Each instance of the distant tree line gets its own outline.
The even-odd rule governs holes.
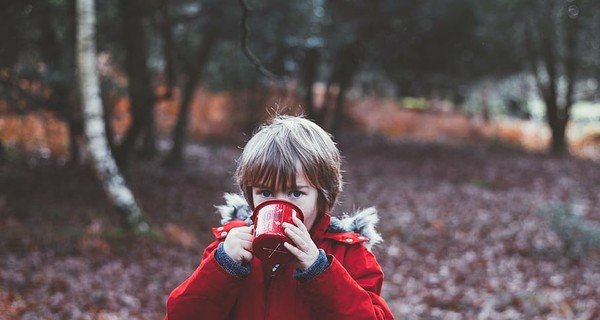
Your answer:
[[[96,37],[98,51],[108,53],[112,62],[126,74],[126,86],[109,75],[101,75],[101,93],[105,119],[111,118],[116,95],[129,95],[133,123],[117,142],[109,121],[105,121],[107,140],[120,168],[126,171],[136,157],[154,157],[157,153],[153,108],[157,100],[170,97],[173,87],[181,90],[179,115],[172,133],[173,145],[164,162],[174,165],[181,164],[189,118],[188,114],[194,91],[200,85],[216,90],[251,90],[292,81],[297,82],[305,113],[335,133],[342,128],[346,92],[359,85],[363,92],[401,96],[428,96],[436,92],[456,101],[462,100],[466,89],[483,81],[498,80],[516,74],[528,74],[533,78],[546,108],[546,120],[552,132],[551,151],[558,153],[566,153],[565,131],[576,96],[579,80],[598,79],[600,68],[600,2],[591,0],[371,0],[317,0],[295,1],[258,0],[232,1],[204,0],[103,0],[96,3],[97,32]],[[49,110],[65,121],[69,127],[72,162],[79,154],[77,141],[83,134],[81,102],[76,89],[75,41],[76,27],[75,0],[4,0],[0,5],[0,97],[10,108],[1,112],[25,113],[40,109]],[[258,120],[250,116],[265,107],[257,99],[236,107],[235,111],[248,116],[248,129]],[[323,106],[315,106],[312,88],[316,82],[324,83],[330,95]],[[155,88],[158,82],[166,84],[165,96],[157,96]],[[25,85],[23,80],[48,89],[35,91]],[[272,73],[274,77],[266,77],[260,68]],[[256,62],[248,58],[248,51],[257,58]]]

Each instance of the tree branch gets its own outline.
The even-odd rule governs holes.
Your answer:
[[[277,76],[265,67],[263,65],[259,59],[255,56],[249,48],[248,45],[249,28],[247,22],[248,17],[250,9],[246,1],[247,0],[238,0],[242,8],[242,15],[241,28],[242,26],[241,44],[242,50],[246,57],[252,62],[259,72],[268,78],[272,80],[276,80]]]

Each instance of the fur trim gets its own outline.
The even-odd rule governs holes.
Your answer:
[[[364,244],[369,250],[373,247],[383,242],[382,236],[377,232],[375,227],[379,221],[379,218],[375,207],[370,207],[365,209],[357,211],[351,215],[344,213],[342,218],[332,217],[328,229],[329,232],[337,233],[344,232],[352,232],[357,233],[369,239],[370,240]]]
[[[375,227],[379,221],[377,210],[373,206],[356,212],[351,215],[344,212],[341,218],[336,217],[332,217],[328,228],[328,232],[336,233],[351,232],[357,233],[369,239],[364,245],[370,250],[375,246],[383,242],[382,236],[377,232]],[[244,197],[238,194],[226,193],[224,197],[226,204],[217,206],[216,207],[221,216],[221,223],[224,224],[237,219],[246,221],[249,225],[252,224],[251,218],[252,212]]]
[[[237,219],[246,221],[251,223],[252,210],[251,210],[244,197],[238,194],[229,193],[225,193],[224,198],[226,203],[225,205],[215,206],[220,214],[221,216],[221,224],[225,224],[229,222]]]

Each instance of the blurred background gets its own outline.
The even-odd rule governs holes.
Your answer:
[[[107,144],[102,162],[89,151],[85,129],[91,122],[78,87],[77,32],[80,28],[75,0],[0,1],[0,319],[162,319],[167,294],[195,269],[204,246],[213,239],[209,228],[220,223],[214,206],[222,203],[223,192],[238,192],[231,177],[241,148],[258,124],[276,113],[305,114],[332,134],[343,154],[346,188],[334,215],[370,206],[378,207],[385,244],[374,250],[387,276],[382,294],[398,319],[594,319],[600,317],[600,130],[600,3],[592,0],[400,0],[344,1],[314,0],[288,1],[258,0],[102,0],[95,3],[95,57],[104,139]],[[111,187],[116,184],[128,191],[125,203]]]

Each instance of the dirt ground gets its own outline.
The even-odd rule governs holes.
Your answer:
[[[600,317],[600,243],[584,240],[600,238],[600,163],[572,158],[558,158],[488,143],[456,146],[349,135],[341,138],[339,145],[344,157],[345,190],[335,214],[370,206],[378,207],[381,220],[378,229],[386,241],[374,250],[385,272],[383,293],[397,319],[596,319]],[[203,247],[211,240],[210,228],[220,221],[213,205],[222,204],[222,193],[236,191],[231,177],[240,149],[236,146],[200,144],[188,147],[187,168],[170,171],[161,167],[159,161],[137,163],[130,176],[131,186],[156,231],[154,235],[134,238],[118,230],[118,216],[107,203],[90,169],[63,167],[43,163],[33,167],[20,163],[2,164],[0,175],[0,319],[162,319],[167,294],[197,267]],[[561,229],[552,229],[548,213],[554,210],[573,211]],[[565,241],[564,234],[576,235]]]

